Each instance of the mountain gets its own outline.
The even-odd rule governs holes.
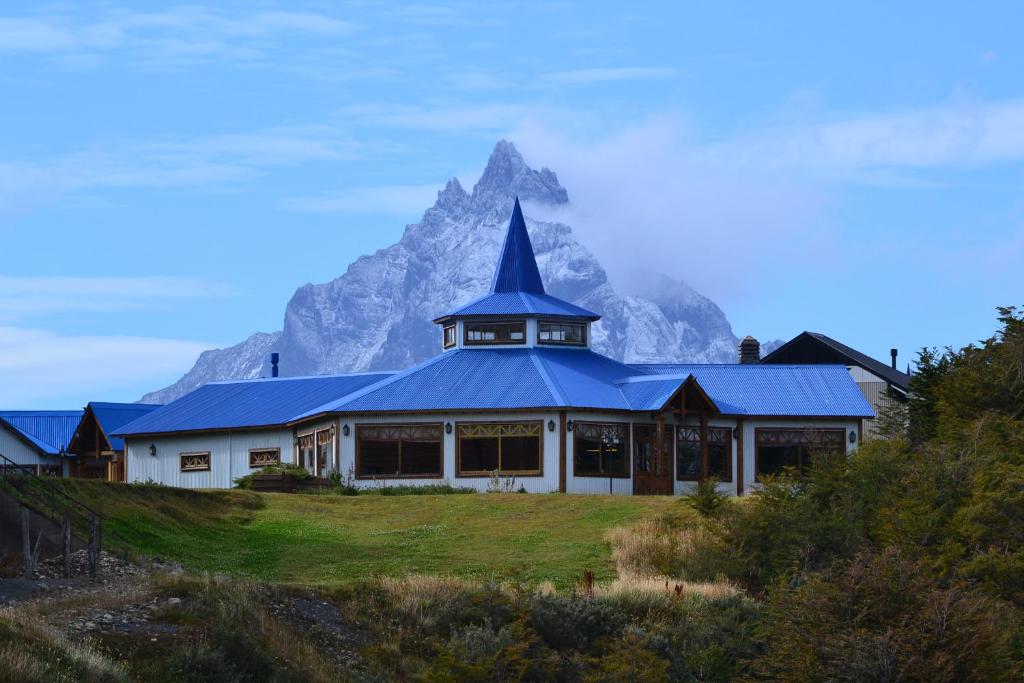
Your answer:
[[[498,142],[479,181],[469,194],[454,177],[446,185],[419,223],[408,225],[398,243],[356,260],[343,275],[328,283],[302,285],[287,304],[282,332],[255,334],[236,346],[203,352],[193,368],[175,384],[142,397],[145,402],[168,402],[211,380],[269,376],[269,354],[273,349],[281,353],[280,369],[283,376],[404,368],[436,355],[441,349],[440,330],[430,320],[487,292],[515,195],[523,202],[531,239],[547,292],[603,315],[591,330],[594,349],[624,362],[735,362],[738,343],[724,314],[714,303],[685,284],[656,273],[647,278],[643,290],[630,296],[616,292],[599,261],[576,239],[569,225],[529,219],[530,205],[567,205],[569,197],[552,170],[530,168],[511,142]]]

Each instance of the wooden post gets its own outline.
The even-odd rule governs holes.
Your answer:
[[[654,472],[657,477],[658,485],[658,493],[664,494],[670,492],[664,490],[664,476],[666,472],[665,426],[664,415],[660,412],[657,416],[657,442]]]
[[[98,557],[98,528],[97,519],[95,514],[90,514],[90,537],[87,554],[88,556],[89,574],[91,578],[95,578],[97,573]]]
[[[25,579],[31,579],[33,571],[32,560],[32,553],[30,533],[30,518],[28,509],[22,506],[21,511],[22,543],[23,547],[23,566]]]
[[[700,417],[700,432],[701,454],[701,467],[700,480],[705,480],[708,475],[708,460],[709,456],[708,443],[708,420],[707,411],[702,411]]]
[[[66,512],[62,515],[61,528],[63,566],[63,574],[64,578],[70,578],[71,572],[71,528],[69,516]]]
[[[737,418],[737,428],[738,433],[736,443],[736,490],[737,496],[742,496],[744,492],[744,418]]]

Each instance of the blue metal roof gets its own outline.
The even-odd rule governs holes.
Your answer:
[[[760,416],[826,417],[874,417],[875,413],[845,366],[813,365],[736,364],[707,365],[695,364],[646,364],[632,366],[637,372],[678,377],[693,376],[722,412],[728,414]]]
[[[521,315],[583,318],[597,321],[601,317],[593,312],[547,294],[544,288],[519,202],[517,196],[489,293],[435,320],[439,322],[452,317],[502,315]]]
[[[543,295],[545,291],[517,195],[514,204],[512,214],[490,290],[491,293],[501,293],[522,292]]]
[[[347,395],[361,388],[389,377],[391,373],[378,372],[340,375],[227,381],[209,383],[164,406],[155,409],[115,430],[114,434],[119,437],[155,433],[257,427],[287,424],[296,416],[337,397]]]
[[[78,426],[84,411],[75,409],[74,411],[0,411],[0,421],[44,455],[58,455],[64,452]]]
[[[124,451],[124,442],[122,438],[111,436],[117,430],[136,419],[151,412],[160,407],[160,404],[125,403],[90,402],[87,407],[91,409],[108,441],[111,448],[116,451]]]

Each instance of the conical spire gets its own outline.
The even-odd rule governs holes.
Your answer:
[[[515,201],[511,218],[491,287],[491,293],[524,292],[543,295],[545,291],[517,195]]]

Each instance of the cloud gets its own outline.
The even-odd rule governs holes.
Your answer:
[[[674,78],[678,73],[674,68],[662,67],[618,67],[614,68],[591,68],[561,71],[542,74],[541,79],[559,84],[586,84],[630,80],[657,80]]]
[[[931,107],[892,112],[852,114],[822,122],[806,122],[796,125],[763,127],[707,147],[701,153],[710,165],[729,166],[791,167],[842,173],[854,170],[886,167],[913,170],[949,167],[962,167],[1024,160],[1024,99],[984,102],[960,102]]]
[[[106,312],[157,308],[177,301],[221,298],[234,295],[234,288],[226,284],[199,279],[175,277],[22,277],[0,276],[0,321],[11,321],[71,311]]]
[[[54,398],[75,395],[94,397],[111,397],[132,400],[139,386],[155,386],[179,376],[182,367],[188,367],[202,351],[215,345],[203,342],[145,337],[119,336],[64,336],[40,329],[0,326],[0,375],[5,379],[0,384],[0,405],[11,407],[45,406],[49,407],[72,408],[77,406],[53,406]]]
[[[425,185],[398,185],[347,189],[336,193],[317,196],[291,197],[282,201],[282,206],[289,209],[306,212],[338,212],[404,215],[421,212],[435,201],[439,187],[436,183]]]
[[[240,16],[229,16],[213,8],[191,6],[171,8],[155,12],[138,12],[111,10],[94,20],[85,20],[65,14],[49,13],[16,17],[0,17],[0,52],[70,54],[133,51],[145,62],[169,56],[187,58],[250,58],[260,54],[263,46],[259,42],[275,36],[285,37],[296,34],[326,37],[345,36],[357,29],[353,23],[332,15],[309,12],[255,12]]]

